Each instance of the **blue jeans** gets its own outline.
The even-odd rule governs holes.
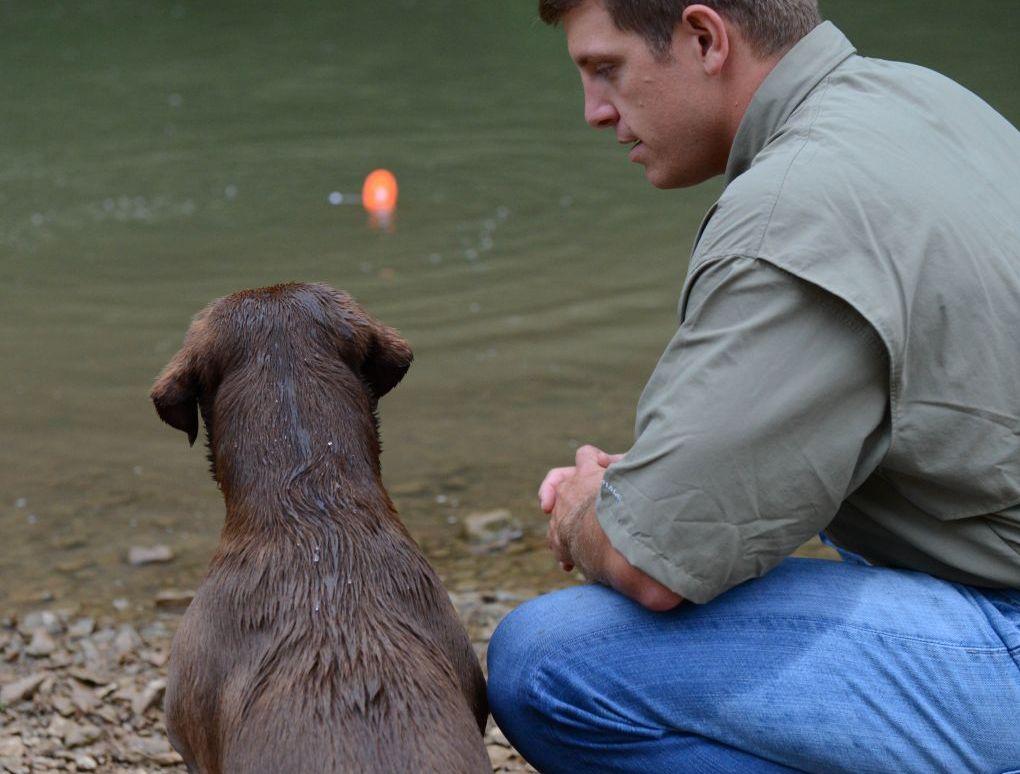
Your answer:
[[[489,645],[489,696],[493,717],[512,743],[540,772],[740,772],[848,772],[999,773],[1020,770],[1020,591],[988,591],[942,581],[920,573],[872,567],[857,563],[791,558],[760,579],[744,583],[703,606],[684,603],[669,613],[652,613],[611,590],[594,584],[551,593],[520,606],[503,620]]]

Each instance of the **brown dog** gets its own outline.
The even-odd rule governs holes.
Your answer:
[[[323,285],[289,284],[240,292],[214,302],[195,317],[182,346],[155,383],[151,396],[161,419],[196,440],[199,408],[207,431],[213,476],[225,497],[226,517],[218,549],[173,641],[165,705],[168,735],[192,772],[296,772],[491,772],[481,733],[487,717],[484,681],[471,645],[437,576],[399,520],[380,479],[376,401],[399,382],[413,359],[409,346],[395,331],[377,322],[347,295]]]

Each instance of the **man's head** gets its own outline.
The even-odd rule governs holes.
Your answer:
[[[595,128],[614,128],[619,142],[633,145],[629,158],[644,165],[647,178],[658,188],[690,186],[724,171],[732,141],[751,96],[784,52],[820,22],[816,0],[635,0],[539,0],[539,12],[545,23],[563,23],[571,56],[580,71],[585,95],[585,119]]]

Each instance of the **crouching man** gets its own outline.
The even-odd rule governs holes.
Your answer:
[[[566,570],[577,565],[594,584],[542,596],[511,613],[494,635],[488,652],[492,714],[513,744],[542,772],[1005,772],[1020,765],[1020,132],[974,94],[928,69],[862,57],[834,25],[822,22],[814,0],[540,0],[542,19],[563,25],[570,55],[581,74],[586,122],[613,131],[656,188],[685,187],[724,173],[728,185],[701,227],[679,300],[679,325],[639,400],[634,446],[620,457],[584,446],[572,466],[549,471],[538,496],[550,519],[549,546]],[[787,557],[819,530],[842,551],[842,563]]]

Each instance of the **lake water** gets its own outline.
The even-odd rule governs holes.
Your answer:
[[[292,3],[285,11],[264,3],[2,1],[0,5],[0,353],[0,610],[34,603],[43,596],[107,608],[114,597],[145,610],[158,587],[195,587],[215,544],[224,511],[202,452],[159,421],[146,397],[153,378],[178,346],[192,314],[210,300],[233,290],[288,280],[325,281],[348,291],[411,341],[417,358],[405,381],[381,403],[384,475],[405,520],[452,587],[543,589],[565,581],[543,548],[544,518],[535,506],[535,490],[547,467],[568,463],[580,441],[624,451],[631,438],[635,401],[675,323],[675,306],[695,228],[720,189],[717,181],[689,191],[656,192],[609,133],[594,133],[582,121],[580,88],[559,32],[538,23],[533,0],[492,3],[457,0]],[[1014,123],[1020,122],[1020,4],[1013,0],[975,0],[965,10],[947,0],[823,0],[823,9],[866,54],[930,65],[974,89]],[[395,171],[402,190],[394,229],[371,229],[360,207],[330,204],[330,193],[357,193],[364,175],[377,166]],[[477,557],[458,537],[465,514],[509,508],[526,534],[510,551]],[[170,544],[177,558],[168,565],[132,568],[124,560],[129,546]]]

